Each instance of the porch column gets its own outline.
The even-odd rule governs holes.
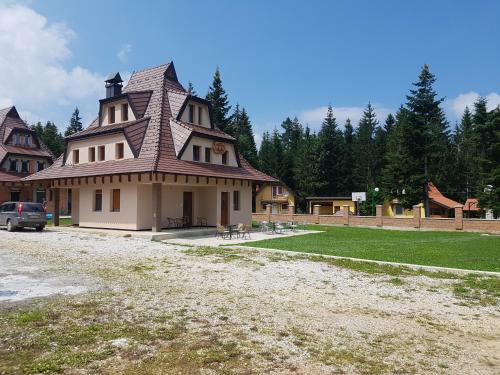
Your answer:
[[[161,199],[161,193],[162,183],[152,183],[152,212],[153,216],[152,225],[152,232],[161,232],[162,228],[161,227],[161,208],[162,204]]]
[[[293,220],[293,217],[295,213],[295,206],[292,204],[291,203],[288,207],[288,215],[290,220]]]
[[[343,205],[343,216],[344,220],[343,224],[347,226],[349,226],[350,207],[349,205]]]
[[[413,208],[413,215],[414,227],[416,228],[420,228],[421,226],[421,209],[420,205],[414,205]]]
[[[462,230],[463,228],[463,207],[462,205],[458,205],[454,207],[455,219],[454,218],[455,224],[455,229],[458,230]]]
[[[383,225],[383,209],[382,211],[383,206],[381,205],[376,205],[376,211],[377,225],[378,227],[382,227]]]
[[[319,220],[320,210],[321,205],[314,205],[313,208],[313,216],[314,222],[315,224],[319,224]]]
[[[267,204],[266,207],[266,219],[268,222],[271,221],[271,206],[272,208],[271,204]]]
[[[53,188],[53,197],[54,203],[53,208],[54,206],[53,219],[53,225],[55,226],[59,226],[60,222],[60,188]]]

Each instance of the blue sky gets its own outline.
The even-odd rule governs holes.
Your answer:
[[[104,95],[103,77],[116,70],[125,74],[174,59],[179,78],[184,85],[191,79],[199,95],[205,95],[216,66],[220,67],[225,88],[233,105],[237,102],[247,108],[258,136],[280,124],[286,116],[298,116],[305,123],[317,128],[328,104],[332,104],[341,124],[349,115],[355,122],[369,100],[375,105],[381,119],[402,104],[422,65],[426,62],[438,78],[436,90],[447,99],[444,106],[452,125],[465,105],[471,103],[479,94],[489,97],[491,107],[500,104],[500,2],[496,1],[270,1],[169,1],[147,2],[105,1],[59,1],[51,0],[16,2],[0,0],[0,49],[0,107],[14,103],[29,121],[53,119],[61,128],[65,127],[74,106],[79,106],[86,121],[90,121],[97,110],[97,99]]]

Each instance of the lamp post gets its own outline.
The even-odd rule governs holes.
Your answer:
[[[379,188],[377,187],[375,187],[372,192],[372,216],[375,216],[375,197],[378,192],[379,192]]]

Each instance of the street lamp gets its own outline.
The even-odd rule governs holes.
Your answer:
[[[377,187],[375,187],[372,192],[372,216],[375,216],[375,197],[378,192],[379,192],[379,188]]]

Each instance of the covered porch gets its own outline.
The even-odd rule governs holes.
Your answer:
[[[127,174],[61,179],[53,180],[51,186],[54,196],[60,196],[66,188],[72,190],[72,223],[81,227],[117,229],[138,231],[143,230],[150,230],[154,232],[183,227],[211,227],[242,223],[249,225],[251,221],[252,199],[252,181],[226,178],[154,173]],[[59,215],[54,214],[54,225],[59,225]]]

